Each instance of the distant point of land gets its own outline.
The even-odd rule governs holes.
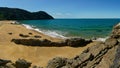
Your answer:
[[[44,11],[32,12],[27,11],[27,10],[16,8],[0,7],[0,20],[35,20],[48,19],[55,19],[53,17]]]

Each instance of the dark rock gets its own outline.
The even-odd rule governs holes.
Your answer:
[[[63,58],[58,57],[54,58],[48,62],[47,68],[60,68],[64,66],[65,66],[66,62],[66,58]]]
[[[0,59],[0,66],[3,66],[12,61],[9,60],[6,60]]]
[[[37,39],[12,39],[11,41],[17,44],[21,44],[31,46],[46,46],[44,47],[48,46],[52,46],[50,45],[51,43],[52,42],[46,39],[41,40]]]
[[[11,41],[17,44],[21,44],[31,46],[40,46],[41,45],[41,41],[37,39],[12,39]]]
[[[45,39],[41,40],[37,39],[12,39],[11,41],[17,44],[19,44],[31,46],[43,46],[47,47],[45,46],[50,47],[52,46],[57,47],[61,47],[65,46],[76,47],[82,47],[90,43],[91,42],[93,42],[91,40],[79,39],[68,39],[65,41],[57,42],[53,42],[49,40]]]
[[[27,60],[22,59],[18,59],[15,63],[15,67],[18,68],[29,68],[31,65],[31,63],[26,61]]]
[[[30,33],[27,34],[32,35],[31,31]]]
[[[10,35],[12,35],[12,33],[7,33]]]
[[[33,36],[36,38],[41,38],[41,36],[37,35]]]
[[[87,40],[80,38],[73,38],[71,39],[67,39],[66,42],[68,46],[75,47],[81,47],[86,45],[90,43],[91,42],[93,41],[91,40]]]
[[[24,38],[29,37],[29,35],[19,34],[19,36],[24,37]]]

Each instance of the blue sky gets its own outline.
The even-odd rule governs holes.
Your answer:
[[[120,18],[120,0],[0,0],[0,7],[5,7],[20,8],[33,12],[36,11],[41,11],[39,10],[45,11],[51,15],[56,18]]]

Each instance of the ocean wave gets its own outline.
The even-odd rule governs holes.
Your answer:
[[[21,24],[24,26],[28,29],[37,31],[38,32],[42,33],[51,37],[57,38],[61,38],[64,39],[68,37],[63,36],[61,32],[59,30],[59,32],[47,30],[41,30],[37,28],[34,28],[34,26],[32,26],[25,24]]]

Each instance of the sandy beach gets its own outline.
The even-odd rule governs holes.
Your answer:
[[[94,42],[87,45],[87,46],[75,48],[71,47],[44,47],[34,46],[36,47],[30,46],[18,45],[10,41],[13,39],[22,38],[24,38],[19,35],[21,34],[28,35],[30,36],[26,38],[36,38],[33,36],[41,36],[41,38],[39,38],[40,40],[43,39],[47,39],[51,41],[58,42],[59,42],[63,39],[55,38],[53,38],[49,36],[43,34],[35,31],[34,30],[26,29],[27,28],[22,25],[18,24],[12,24],[10,23],[14,21],[0,21],[0,56],[1,54],[0,58],[3,59],[8,59],[13,61],[13,62],[18,59],[21,58],[26,59],[28,61],[32,62],[32,65],[36,65],[44,67],[46,66],[48,61],[53,58],[56,57],[64,57],[71,58],[77,55],[78,55],[87,48],[92,46],[98,42]]]

